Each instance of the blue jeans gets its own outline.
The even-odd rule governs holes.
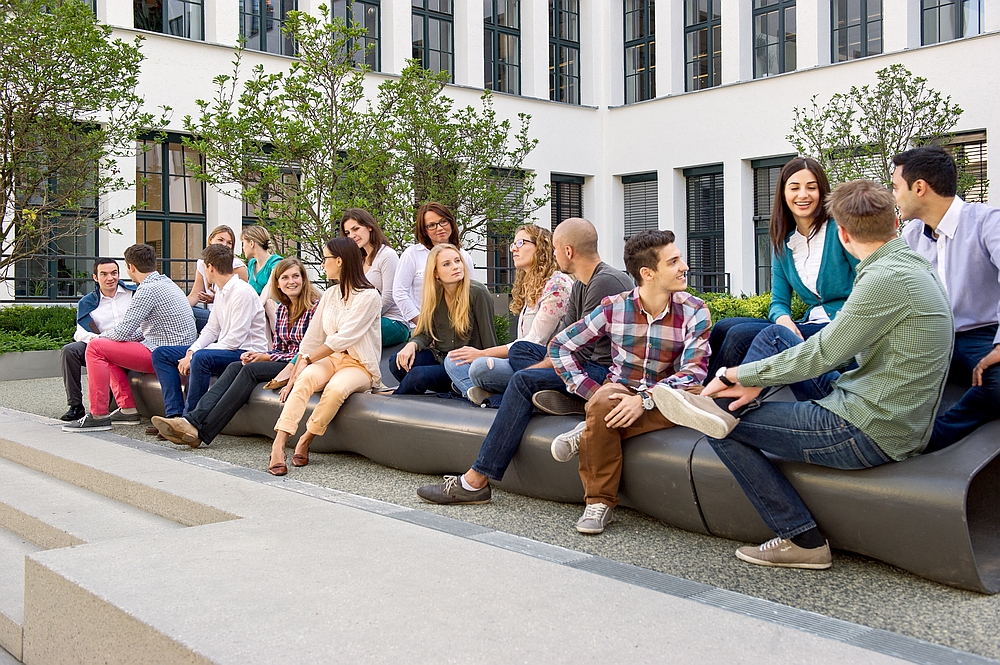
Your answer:
[[[188,380],[187,401],[185,405],[177,363],[186,355],[189,346],[162,346],[153,350],[151,357],[153,366],[160,384],[164,399],[165,415],[169,417],[177,417],[195,409],[200,399],[208,390],[211,377],[221,375],[231,363],[238,362],[243,350],[211,349],[202,349],[195,352],[192,356]]]
[[[733,475],[766,524],[780,538],[791,538],[817,526],[810,512],[792,485],[764,453],[784,458],[840,469],[862,469],[892,461],[867,435],[837,415],[813,402],[827,395],[839,373],[831,373],[792,386],[797,402],[765,402],[749,406],[742,414],[741,421],[726,439],[706,439]],[[802,341],[790,331],[775,324],[759,333],[747,353],[745,363],[771,356]]]
[[[196,325],[197,332],[200,333],[209,320],[210,312],[206,307],[198,306],[193,306],[192,309]]]
[[[518,341],[511,346],[508,352],[508,360],[514,372],[525,369],[543,360],[548,356],[547,347],[532,342],[522,341]]]
[[[745,317],[732,317],[721,319],[713,325],[709,341],[712,352],[708,369],[706,384],[713,378],[720,367],[733,367],[741,364],[759,332],[772,325],[769,320]],[[806,340],[821,331],[827,324],[810,324],[802,323],[797,325]]]
[[[481,357],[476,359],[472,363],[460,364],[446,357],[444,363],[445,369],[452,382],[463,396],[467,398],[470,387],[477,386],[492,393],[501,393],[505,391],[506,387],[514,373],[507,359],[488,357]],[[492,362],[493,368],[488,367]]]
[[[514,373],[503,395],[499,410],[488,433],[481,446],[479,457],[472,466],[473,470],[497,481],[501,480],[520,444],[522,437],[533,412],[532,395],[536,392],[549,389],[566,392],[565,385],[554,369],[547,368],[521,370]],[[603,383],[608,373],[608,368],[587,361],[584,365],[584,370],[590,378],[599,383]]]
[[[390,372],[400,382],[393,395],[405,395],[410,394],[421,395],[428,391],[435,392],[446,392],[450,391],[451,380],[444,366],[436,361],[433,353],[428,349],[416,352],[411,368],[408,372],[398,368],[396,362],[397,354],[393,354],[389,361]]]
[[[1000,364],[994,365],[983,372],[982,385],[970,387],[956,404],[936,418],[931,439],[925,452],[929,452],[947,447],[966,436],[983,424],[1000,417]],[[971,386],[972,371],[982,358],[992,351],[998,326],[994,325],[956,333],[951,368],[950,380],[954,382],[961,381]]]
[[[209,445],[232,419],[239,410],[248,402],[250,395],[257,385],[275,378],[288,363],[263,361],[244,365],[240,362],[230,363],[221,376],[202,397],[194,409],[189,409],[185,417],[194,426],[198,429],[200,439]]]

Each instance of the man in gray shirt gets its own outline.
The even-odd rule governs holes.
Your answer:
[[[911,149],[894,157],[893,190],[902,221],[910,221],[901,234],[911,249],[931,262],[943,282],[953,309],[955,329],[954,350],[950,372],[951,380],[970,386],[958,403],[938,415],[926,452],[942,449],[965,437],[981,425],[1000,416],[1000,269],[1000,210],[983,204],[967,203],[957,196],[957,169],[951,156],[938,146]]]
[[[536,355],[537,364],[515,372],[503,395],[499,410],[481,448],[479,457],[468,472],[461,476],[446,476],[443,483],[421,487],[416,492],[425,501],[442,504],[480,504],[489,502],[491,497],[490,479],[501,480],[515,453],[533,412],[532,396],[541,390],[559,390],[565,395],[565,384],[553,367],[544,347],[520,341],[511,348],[511,364],[517,369],[515,348],[522,347],[521,363]],[[553,238],[557,262],[561,270],[573,275],[577,280],[572,289],[566,315],[561,322],[560,330],[577,321],[597,307],[605,297],[631,290],[634,286],[628,275],[602,262],[597,249],[597,231],[586,219],[572,218],[564,221],[555,230]],[[585,372],[598,383],[603,383],[610,364],[610,343],[598,345],[580,360]]]

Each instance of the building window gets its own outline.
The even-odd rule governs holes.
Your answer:
[[[986,131],[981,131],[958,134],[950,137],[944,148],[955,158],[959,171],[959,183],[962,190],[957,193],[967,202],[988,203],[987,154]]]
[[[796,0],[753,0],[753,12],[752,16],[754,53],[754,79],[796,70]]]
[[[550,100],[573,104],[580,104],[580,34],[579,30],[580,6],[579,0],[549,0],[549,25],[550,39],[549,50],[550,72]]]
[[[724,248],[723,165],[710,166],[684,170],[686,182],[687,228],[687,262],[690,267],[688,284],[700,292],[729,292],[729,275],[725,271]]]
[[[204,8],[201,0],[169,0],[165,3],[161,0],[134,0],[134,28],[163,33],[198,40],[204,40]]]
[[[624,192],[624,236],[626,240],[639,232],[658,229],[658,185],[656,172],[649,172],[622,177]]]
[[[487,226],[486,238],[487,280],[487,287],[495,293],[506,293],[510,291],[514,281],[516,271],[510,250],[512,236],[498,231],[491,221]],[[518,224],[525,223],[526,215],[523,206],[524,199],[525,173],[521,171],[509,170],[495,170],[493,175],[494,181],[505,193],[504,202],[503,219],[494,221],[503,222],[504,228],[511,228],[511,222]]]
[[[246,45],[249,49],[290,56],[295,54],[294,41],[284,35],[282,30],[289,12],[297,10],[297,0],[240,0],[239,6],[240,16],[240,35],[246,39]]]
[[[554,230],[563,221],[570,218],[584,218],[583,197],[583,187],[585,180],[582,176],[565,175],[553,173],[550,178],[551,212],[551,230]]]
[[[765,293],[771,291],[772,251],[770,241],[769,227],[774,200],[774,195],[782,168],[791,158],[790,156],[752,161],[754,193],[754,208],[753,219],[755,235],[756,283],[756,293]]]
[[[656,94],[655,89],[655,21],[654,0],[624,0],[625,88],[625,104],[654,98]]]
[[[160,143],[152,139],[137,140],[136,171],[136,197],[138,209],[136,215],[136,242],[149,244],[155,248],[158,259],[157,269],[175,281],[187,293],[194,282],[197,262],[205,243],[205,185],[197,181],[189,167],[188,162],[204,164],[202,156],[182,144],[179,135],[169,135],[167,140]]]
[[[980,34],[983,30],[983,0],[921,0],[922,44],[927,45]]]
[[[721,0],[685,0],[685,91],[693,91],[713,87],[721,83],[722,71]]]
[[[346,25],[366,29],[366,34],[360,39],[355,57],[356,62],[363,63],[372,71],[381,71],[380,66],[380,0],[333,0],[333,16],[344,20]]]
[[[832,40],[832,62],[848,61],[882,53],[882,0],[832,0],[831,6]]]
[[[411,0],[412,10],[412,58],[421,63],[424,68],[436,72],[448,71],[451,75],[450,80],[454,81],[453,70],[454,42],[453,37],[453,0]]]
[[[518,95],[520,94],[520,0],[484,0],[484,58],[485,70],[484,85],[486,89]]]
[[[276,187],[274,192],[263,191],[261,205],[254,204],[243,198],[242,205],[242,226],[263,225],[269,230],[272,236],[271,251],[287,257],[299,254],[299,244],[276,232],[273,227],[273,222],[281,213],[280,207],[285,199],[284,193],[298,191],[301,174],[297,171],[287,171],[283,169],[280,186]],[[235,249],[239,253],[240,247]]]

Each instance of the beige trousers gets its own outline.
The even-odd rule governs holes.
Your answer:
[[[296,432],[311,395],[322,390],[322,395],[306,424],[306,431],[317,436],[322,436],[344,402],[353,393],[366,391],[371,388],[372,378],[367,369],[359,362],[347,354],[340,351],[310,364],[297,379],[275,426],[275,430],[286,432],[291,435]]]

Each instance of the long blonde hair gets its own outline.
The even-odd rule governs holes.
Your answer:
[[[554,255],[554,249],[552,241],[552,233],[548,230],[534,224],[525,224],[518,228],[516,232],[525,231],[535,243],[535,250],[531,264],[528,269],[517,269],[511,295],[510,311],[515,314],[519,313],[525,305],[536,306],[547,281],[558,268]]]
[[[309,281],[305,266],[298,257],[290,257],[284,259],[276,264],[271,274],[271,297],[289,310],[289,325],[294,325],[303,314],[311,309],[320,298],[320,293],[313,284]],[[298,268],[303,281],[303,288],[293,302],[279,287],[279,277],[293,267]]]
[[[464,338],[470,333],[472,325],[470,311],[470,271],[460,251],[455,245],[444,243],[435,246],[431,249],[426,262],[422,292],[421,306],[415,334],[428,333],[434,340],[438,340],[433,329],[433,314],[444,295],[444,289],[437,276],[437,258],[443,251],[448,250],[455,252],[463,263],[464,273],[462,281],[459,285],[453,305],[449,307],[449,318],[453,329],[460,338]]]

